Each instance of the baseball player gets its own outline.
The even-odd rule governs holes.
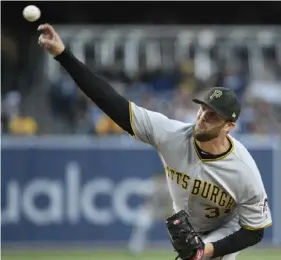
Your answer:
[[[254,245],[262,240],[265,228],[272,224],[271,215],[268,206],[267,195],[258,169],[252,157],[243,145],[229,134],[234,127],[240,113],[240,106],[235,95],[231,90],[223,88],[211,88],[202,99],[194,99],[199,108],[196,121],[190,124],[172,120],[161,114],[143,108],[127,100],[119,94],[104,80],[91,71],[68,51],[52,26],[44,24],[37,29],[42,32],[39,38],[39,44],[44,48],[60,63],[86,95],[121,127],[136,139],[152,145],[159,154],[165,167],[168,186],[173,201],[174,215],[168,218],[166,222],[171,241],[180,259],[214,259],[233,260],[241,250]]]
[[[128,248],[131,253],[136,256],[140,254],[145,248],[149,240],[149,236],[153,227],[156,222],[161,221],[169,216],[171,212],[171,203],[168,189],[167,188],[165,175],[162,173],[152,177],[144,184],[145,192],[142,197],[143,197],[144,201],[139,210],[136,220],[133,224],[131,235],[129,239]]]

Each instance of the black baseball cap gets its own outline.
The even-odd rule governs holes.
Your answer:
[[[198,98],[193,99],[194,102],[199,104],[203,104],[215,111],[215,112],[226,120],[229,121],[233,122],[237,121],[238,118],[240,114],[241,108],[241,106],[237,98],[235,93],[230,89],[221,87],[216,87],[208,90],[204,95],[202,99],[196,99]]]

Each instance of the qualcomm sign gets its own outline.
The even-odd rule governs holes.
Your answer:
[[[4,207],[2,205],[2,225],[15,224],[19,223],[23,219],[36,225],[41,226],[53,224],[59,224],[67,222],[71,224],[76,224],[83,220],[91,224],[98,225],[107,225],[119,221],[123,223],[130,224],[136,217],[138,207],[133,207],[129,205],[128,201],[131,196],[136,196],[150,192],[145,188],[148,180],[143,180],[139,178],[126,178],[122,179],[118,182],[106,177],[102,178],[94,178],[82,183],[83,175],[79,166],[76,162],[71,162],[66,165],[64,178],[52,179],[45,177],[36,177],[22,184],[15,180],[10,180],[6,183]],[[110,201],[99,206],[96,200],[100,197],[106,197]],[[39,198],[47,200],[43,207],[38,205],[36,202]]]

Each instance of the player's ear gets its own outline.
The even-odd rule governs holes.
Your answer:
[[[235,122],[229,122],[227,123],[228,131],[232,130],[235,126]]]
[[[226,132],[230,132],[235,126],[235,123],[233,122],[227,121],[229,122],[226,122],[225,126],[225,130]]]

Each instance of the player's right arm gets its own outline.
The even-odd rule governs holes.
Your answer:
[[[171,120],[159,113],[153,112],[140,107],[129,101],[115,91],[113,87],[107,82],[91,71],[86,65],[81,62],[68,51],[66,50],[64,45],[59,36],[55,31],[53,27],[47,24],[39,26],[38,30],[42,32],[39,38],[39,44],[49,52],[64,68],[73,79],[81,90],[104,112],[117,124],[131,135],[144,142],[157,146],[159,142],[167,137],[168,133],[174,130],[181,123],[177,121]]]
[[[39,45],[45,49],[59,62],[72,78],[80,89],[102,110],[114,121],[121,127],[131,135],[134,135],[130,122],[130,106],[129,101],[116,92],[107,82],[91,71],[86,65],[81,62],[68,51],[66,50],[64,45],[58,34],[50,24],[44,24],[37,27],[41,34],[38,41]]]

